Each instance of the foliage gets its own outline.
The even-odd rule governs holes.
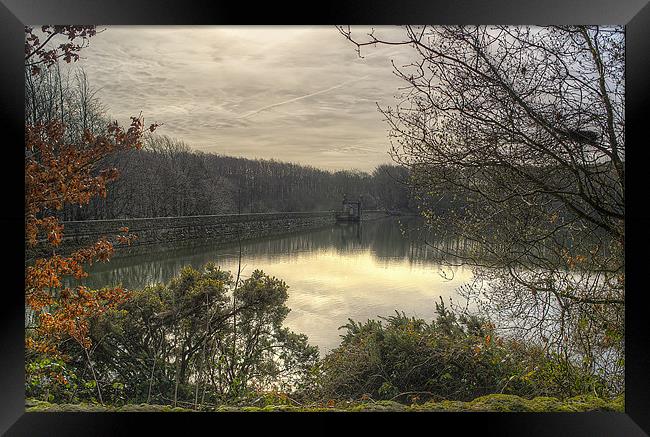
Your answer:
[[[86,208],[71,205],[62,212],[65,220],[109,219],[129,217],[157,217],[259,212],[306,211],[340,209],[343,196],[353,199],[362,196],[364,209],[415,210],[407,185],[408,169],[394,165],[381,165],[371,173],[344,170],[333,172],[302,165],[272,160],[238,158],[193,150],[180,140],[158,135],[150,135],[146,140],[143,150],[125,152],[112,157],[106,163],[120,170],[121,178],[109,187],[107,198],[95,198]]]
[[[113,169],[102,170],[97,174],[93,174],[94,164],[105,155],[129,148],[141,147],[142,119],[133,118],[131,127],[125,132],[115,123],[109,126],[110,137],[98,136],[86,132],[84,145],[68,144],[63,141],[64,128],[59,122],[46,125],[26,126],[26,145],[25,168],[26,187],[25,198],[26,242],[29,248],[40,245],[56,248],[62,241],[63,226],[51,211],[61,210],[65,203],[86,204],[92,196],[106,194],[106,184],[117,177],[117,171]],[[87,335],[87,318],[91,315],[117,305],[126,298],[125,292],[119,288],[91,291],[82,286],[73,289],[63,286],[62,279],[66,275],[79,279],[85,276],[83,265],[106,260],[112,255],[113,245],[108,239],[101,239],[92,246],[77,251],[68,257],[54,254],[46,258],[38,258],[25,270],[26,303],[39,317],[36,336],[28,338],[27,347],[45,353],[56,352],[56,344],[68,336],[89,347]],[[118,242],[129,243],[129,237],[120,234]]]
[[[32,75],[36,75],[41,72],[43,66],[49,67],[57,63],[60,58],[69,63],[79,60],[79,51],[88,44],[88,40],[97,34],[96,26],[92,25],[45,25],[40,27],[40,33],[30,26],[25,26],[25,66]],[[66,41],[54,47],[49,42],[58,38]]]
[[[30,393],[32,396],[49,401],[64,399],[68,400],[74,397],[73,393],[78,388],[77,381],[77,376],[71,371],[63,360],[53,360],[46,357],[42,357],[27,363],[26,368],[26,393]]]
[[[116,307],[125,301],[129,294],[119,287],[90,290],[83,286],[70,287],[66,285],[65,278],[81,279],[86,276],[84,265],[108,260],[112,253],[114,242],[128,244],[134,236],[127,235],[128,229],[123,227],[115,242],[103,237],[91,246],[80,249],[68,256],[61,256],[55,252],[62,240],[64,228],[55,214],[69,204],[85,205],[93,196],[106,196],[106,185],[117,178],[118,172],[113,168],[100,169],[98,165],[102,159],[116,152],[140,148],[144,127],[142,117],[132,117],[131,126],[125,130],[115,122],[109,124],[100,135],[85,127],[74,135],[66,135],[67,126],[63,118],[42,119],[32,124],[28,116],[25,128],[25,218],[26,246],[31,249],[37,248],[44,255],[27,263],[25,273],[25,298],[29,323],[26,335],[27,359],[27,388],[46,396],[69,396],[71,390],[76,388],[75,376],[61,360],[69,358],[59,350],[62,344],[73,341],[87,353],[91,346],[89,334],[89,319]],[[32,27],[26,27],[25,66],[31,76],[45,74],[41,68],[55,65],[59,57],[70,62],[78,59],[78,52],[84,45],[71,42],[79,38],[85,41],[96,33],[94,26],[43,26],[40,31],[47,35],[42,43]],[[47,44],[57,36],[65,37],[70,41],[53,48]],[[95,381],[94,370],[89,360],[88,365]],[[156,124],[149,126],[149,131],[155,130]],[[97,394],[101,403],[101,393],[98,388]],[[58,388],[54,387],[55,382],[62,385]]]
[[[469,244],[461,250],[449,250],[458,261],[473,267],[476,285],[465,289],[465,297],[478,304],[482,311],[531,342],[541,338],[566,361],[581,362],[590,373],[605,375],[611,380],[613,390],[622,390],[624,311],[625,86],[624,29],[618,26],[404,26],[402,37],[389,40],[374,32],[366,36],[356,35],[349,27],[338,30],[361,51],[381,43],[401,46],[413,56],[411,65],[394,65],[394,73],[404,82],[403,92],[394,106],[380,108],[390,126],[393,159],[410,169],[411,183],[421,213],[435,234],[459,237]]]
[[[379,166],[372,175],[349,171],[331,172],[273,161],[249,160],[192,152],[181,141],[148,135],[142,117],[133,117],[128,130],[107,121],[82,71],[73,90],[56,61],[73,62],[96,31],[95,26],[42,26],[39,32],[26,26],[25,228],[27,246],[45,254],[26,265],[26,302],[31,320],[27,330],[26,393],[38,399],[31,411],[51,411],[50,401],[62,403],[60,410],[105,411],[95,404],[109,403],[111,411],[159,411],[244,409],[250,411],[555,411],[622,410],[622,396],[611,402],[601,399],[621,392],[624,293],[623,226],[624,170],[623,59],[621,29],[580,26],[539,28],[485,27],[406,27],[407,42],[422,61],[395,71],[409,86],[400,105],[382,110],[392,128],[394,166]],[[246,280],[208,264],[200,270],[186,268],[172,281],[129,292],[120,287],[92,290],[73,283],[86,277],[85,265],[108,260],[116,244],[128,244],[134,237],[123,227],[114,239],[103,237],[93,245],[65,256],[56,253],[64,232],[62,220],[79,219],[337,208],[343,194],[364,196],[365,207],[407,210],[417,205],[429,226],[470,241],[468,252],[452,254],[476,266],[475,279],[489,284],[489,292],[468,285],[466,295],[516,325],[518,337],[501,337],[487,319],[457,314],[437,303],[437,319],[429,322],[402,314],[361,323],[350,320],[340,346],[321,361],[306,337],[284,328],[288,285],[256,269]],[[371,41],[356,46],[384,43],[371,33]]]
[[[579,368],[559,361],[542,348],[524,344],[514,339],[502,338],[495,333],[493,325],[474,316],[459,316],[445,307],[442,301],[436,307],[437,319],[430,323],[398,313],[391,317],[359,323],[351,320],[346,326],[341,345],[324,358],[321,385],[321,397],[336,399],[374,399],[395,400],[403,402],[445,399],[466,401],[484,395],[494,393],[514,394],[525,397],[540,396],[568,397],[584,393],[595,393],[605,395],[602,382]]]
[[[251,411],[558,411],[617,410],[618,406],[604,400],[611,396],[602,380],[576,366],[572,366],[543,348],[499,336],[491,323],[474,315],[459,315],[446,307],[442,300],[436,306],[437,317],[431,323],[401,314],[362,323],[349,320],[340,345],[319,362],[317,348],[307,345],[307,338],[281,326],[287,314],[287,285],[257,270],[241,282],[212,263],[198,271],[188,267],[167,284],[157,284],[133,292],[132,297],[119,308],[92,318],[91,331],[94,346],[89,352],[94,374],[88,374],[84,349],[78,344],[68,343],[64,352],[72,358],[68,362],[44,360],[30,365],[27,395],[45,401],[62,403],[97,402],[96,393],[103,393],[103,403],[128,410],[136,403],[168,405],[205,411]],[[66,375],[66,382],[55,384],[58,374]]]
[[[168,283],[154,285],[132,292],[130,299],[118,308],[98,315],[92,319],[90,330],[94,346],[90,353],[100,390],[108,403],[120,403],[122,398],[127,402],[168,403],[198,407],[203,404],[251,402],[260,396],[285,396],[284,393],[305,391],[313,377],[318,358],[318,348],[308,345],[306,336],[293,333],[281,325],[289,311],[285,304],[288,288],[284,282],[256,270],[246,279],[238,279],[213,264],[208,264],[198,271],[188,267]],[[69,344],[66,350],[77,373],[84,369],[85,355],[79,345]],[[122,385],[118,401],[109,394],[109,389],[117,383]]]

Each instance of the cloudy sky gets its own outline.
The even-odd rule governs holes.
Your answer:
[[[369,171],[379,164],[389,162],[387,127],[375,104],[392,105],[402,83],[394,76],[390,62],[406,63],[408,59],[402,48],[391,46],[364,48],[360,59],[352,46],[333,26],[321,27],[268,26],[264,27],[110,26],[90,40],[90,46],[82,51],[82,60],[76,63],[87,71],[90,82],[112,117],[122,122],[142,112],[147,123],[156,121],[163,124],[157,132],[181,139],[194,149],[228,155],[289,161],[332,170],[353,168]],[[378,35],[396,36],[401,30],[390,28],[376,28]],[[361,35],[370,29],[352,28]]]

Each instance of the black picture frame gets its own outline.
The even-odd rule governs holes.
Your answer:
[[[646,308],[643,304],[645,270],[650,214],[644,211],[647,187],[646,177],[650,154],[646,145],[648,133],[644,125],[650,85],[650,6],[647,0],[459,0],[358,1],[286,5],[270,2],[258,6],[248,2],[121,0],[0,0],[0,83],[3,163],[0,169],[2,201],[0,208],[0,243],[8,257],[2,262],[0,317],[0,355],[3,361],[0,376],[0,431],[12,435],[118,435],[135,433],[138,424],[148,431],[187,432],[190,427],[203,425],[212,433],[248,431],[255,424],[268,431],[306,433],[317,431],[336,433],[353,431],[345,422],[359,422],[362,428],[354,432],[375,432],[394,424],[403,432],[441,433],[444,426],[455,435],[501,435],[641,436],[650,433],[650,352]],[[315,413],[106,413],[24,413],[24,260],[19,255],[24,239],[24,179],[19,143],[24,141],[23,50],[25,24],[117,24],[121,25],[176,24],[196,25],[207,24],[392,24],[425,22],[435,24],[621,24],[626,26],[626,105],[628,146],[626,152],[626,183],[628,190],[626,201],[626,336],[625,413]],[[223,422],[228,422],[238,428],[227,428]]]

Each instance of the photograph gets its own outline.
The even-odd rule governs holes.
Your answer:
[[[519,412],[540,413],[625,412],[626,34],[624,25],[272,25],[38,25],[24,26],[24,303],[24,387],[26,412],[338,412]]]

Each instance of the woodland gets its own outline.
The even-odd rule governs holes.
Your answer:
[[[410,48],[416,61],[394,70],[404,83],[402,98],[380,112],[390,126],[392,164],[381,165],[371,173],[345,170],[334,172],[292,163],[203,153],[158,132],[163,119],[148,125],[140,113],[126,127],[110,119],[83,69],[69,69],[93,38],[101,38],[95,26],[25,27],[25,245],[45,247],[49,255],[25,263],[25,303],[33,317],[25,332],[25,386],[27,411],[623,411],[625,356],[624,196],[625,192],[624,37],[622,28],[587,26],[404,26],[403,39],[386,40],[343,26],[336,29],[360,55],[368,46],[386,44]],[[258,269],[244,279],[239,271],[226,271],[211,263],[198,268],[187,267],[171,281],[133,290],[117,286],[98,289],[68,285],[64,278],[83,279],[90,264],[106,261],[137,237],[126,228],[66,256],[56,252],[65,231],[65,221],[259,212],[337,210],[343,196],[362,197],[365,208],[419,214],[428,231],[467,240],[471,249],[439,255],[471,268],[474,279],[460,291],[479,308],[472,313],[439,300],[432,321],[399,312],[364,321],[351,320],[342,328],[340,345],[323,356],[307,337],[285,327],[291,285]]]

